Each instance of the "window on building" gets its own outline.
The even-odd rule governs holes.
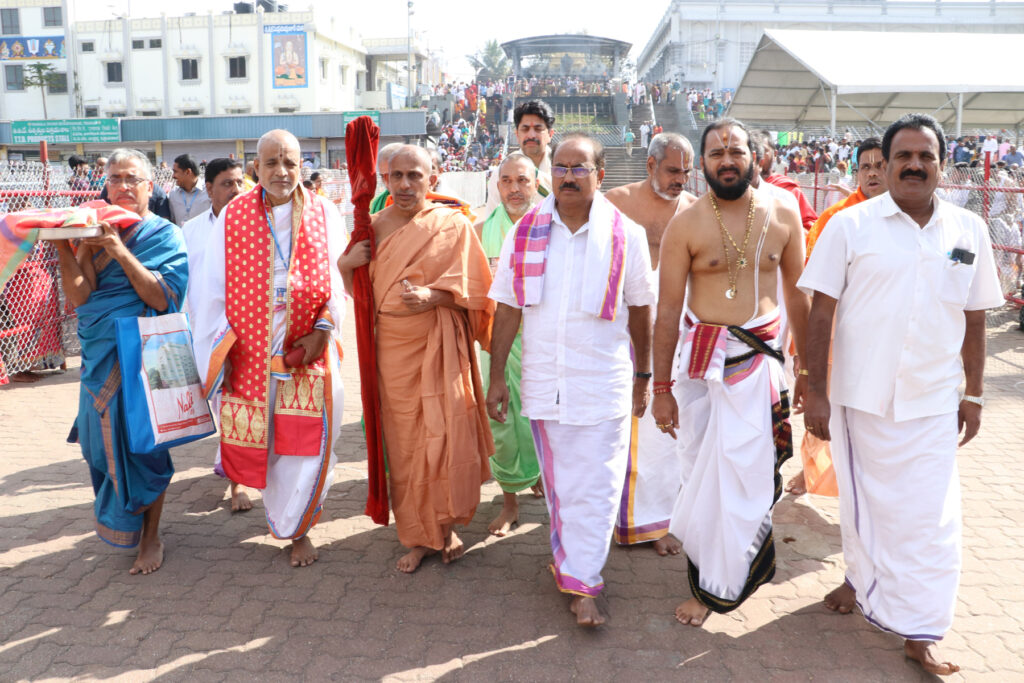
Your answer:
[[[339,78],[341,85],[347,85],[347,77],[348,67],[344,66],[339,66]]]
[[[158,49],[162,47],[162,39],[158,38],[152,38],[148,40],[149,48],[154,49]]]
[[[294,107],[277,107],[276,110],[277,113],[294,113],[297,109]]]
[[[62,8],[63,7],[58,6],[54,7],[43,7],[43,18],[45,27],[59,27],[63,25]]]
[[[247,114],[251,111],[250,107],[230,107],[225,109],[225,114]]]
[[[83,53],[93,53],[95,50],[95,46],[94,41],[82,41],[80,45],[80,51]]]
[[[741,42],[740,47],[740,63],[744,65],[750,62],[755,52],[757,43],[755,42]]]
[[[197,116],[201,114],[201,111],[197,109],[188,109],[184,110],[181,110],[181,116]]]
[[[704,66],[708,61],[708,43],[704,41],[692,43],[690,46],[691,64],[698,66]]]
[[[63,72],[56,72],[52,74],[47,90],[49,94],[60,94],[67,93],[67,74]]]
[[[107,84],[118,84],[123,83],[123,77],[122,62],[106,62],[106,80]]]
[[[132,39],[132,50],[140,50],[145,49],[146,44],[144,39]]]
[[[19,35],[21,32],[19,11],[16,7],[11,9],[0,9],[0,32],[5,35]]]
[[[140,111],[140,115],[144,117],[155,117],[159,115],[159,111],[153,110]]]
[[[24,69],[22,65],[5,65],[5,82],[7,91],[25,91],[24,78]]]
[[[192,58],[184,58],[180,60],[181,66],[181,80],[198,80],[198,59]]]
[[[234,79],[243,79],[247,78],[246,61],[246,57],[242,56],[237,57],[230,57],[228,60],[229,78]]]
[[[326,59],[320,59],[320,70],[321,80],[328,80],[328,75],[329,61]]]
[[[124,118],[127,114],[125,110],[110,110],[107,114],[107,118]]]
[[[88,118],[94,118],[99,117],[99,106],[84,106],[84,116]]]

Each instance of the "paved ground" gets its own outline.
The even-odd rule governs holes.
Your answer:
[[[687,595],[684,559],[659,559],[649,548],[613,549],[605,574],[610,625],[593,633],[576,628],[546,568],[549,552],[543,502],[524,498],[522,526],[508,539],[488,538],[485,525],[500,507],[500,490],[488,482],[475,520],[463,533],[470,553],[453,567],[431,559],[412,577],[392,569],[400,552],[393,529],[373,526],[363,514],[366,460],[360,439],[354,336],[350,333],[345,378],[349,396],[336,476],[323,520],[311,535],[321,549],[321,560],[309,569],[291,569],[284,544],[268,537],[259,503],[251,513],[232,515],[225,505],[225,483],[211,473],[213,443],[208,440],[174,452],[177,474],[169,489],[163,524],[167,554],[163,569],[148,577],[128,575],[133,553],[108,547],[92,534],[91,490],[78,449],[63,442],[77,405],[77,371],[0,390],[0,679],[240,680],[244,679],[533,680],[767,680],[914,681],[927,678],[903,658],[900,640],[872,629],[858,616],[836,616],[820,605],[821,598],[843,575],[835,501],[785,498],[777,507],[778,569],[775,580],[730,616],[713,615],[702,631],[680,626],[671,618],[674,606]],[[956,624],[944,647],[965,669],[955,680],[1024,681],[1024,485],[1019,476],[1024,446],[1024,337],[1006,317],[991,329],[985,422],[981,436],[961,453],[966,555]],[[792,460],[783,471],[787,477],[797,469]]]

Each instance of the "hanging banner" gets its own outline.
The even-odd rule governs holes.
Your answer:
[[[272,39],[273,43],[272,52],[274,78],[273,83],[273,88],[304,88],[308,86],[307,62],[307,33],[274,33]]]
[[[66,57],[65,53],[64,36],[38,36],[34,37],[12,36],[4,36],[0,41],[0,60],[9,61],[51,59],[61,59]]]

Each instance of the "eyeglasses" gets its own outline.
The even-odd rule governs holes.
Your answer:
[[[128,175],[123,177],[119,176],[108,176],[107,182],[111,187],[115,187],[121,185],[131,188],[134,188],[147,179],[141,177]]]
[[[592,168],[585,166],[568,167],[562,166],[552,166],[551,171],[553,176],[559,178],[563,177],[571,171],[573,176],[580,179],[587,177],[591,173],[597,170],[596,168]]]

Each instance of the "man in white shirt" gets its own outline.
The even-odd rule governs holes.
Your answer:
[[[830,609],[847,614],[857,605],[872,624],[905,638],[905,653],[931,674],[947,675],[960,670],[956,664],[939,661],[934,645],[952,625],[961,563],[960,496],[956,459],[958,433],[963,431],[962,446],[977,434],[981,417],[985,347],[985,310],[1003,303],[987,229],[979,218],[934,196],[945,158],[945,138],[941,127],[931,116],[910,113],[892,124],[883,137],[882,152],[889,191],[836,214],[818,241],[798,286],[814,296],[810,315],[807,365],[809,384],[805,417],[807,431],[831,442],[839,493],[846,581],[824,599]],[[828,349],[834,313],[837,321],[829,396]],[[965,395],[958,397],[960,382],[965,379]]]
[[[538,191],[542,197],[548,196],[552,188],[550,144],[554,130],[555,119],[553,111],[549,105],[542,100],[536,99],[524,102],[515,107],[513,117],[516,136],[522,153],[531,159],[538,170]],[[489,216],[501,202],[500,193],[498,189],[498,173],[492,171],[487,188],[487,201],[482,216]]]
[[[207,164],[205,175],[207,193],[211,200],[211,208],[186,222],[182,229],[187,249],[190,272],[196,274],[203,272],[208,244],[218,217],[224,207],[245,188],[241,160],[218,158]],[[246,491],[238,482],[232,481],[230,488],[230,501],[232,513],[251,510],[253,505]],[[202,304],[205,294],[197,278],[193,278],[191,285],[187,290],[184,310],[190,313]],[[220,461],[219,448],[213,469],[221,476],[226,476]],[[219,396],[210,398],[215,415],[219,415]]]
[[[173,175],[176,185],[169,194],[168,198],[172,222],[181,227],[190,219],[201,214],[210,207],[211,201],[205,189],[199,182],[199,169],[195,161],[186,153],[175,158],[173,165]]]
[[[570,606],[580,626],[597,626],[606,622],[595,601],[603,586],[601,571],[607,558],[627,466],[631,416],[643,416],[648,398],[650,353],[651,307],[655,299],[646,233],[598,192],[604,173],[604,154],[600,143],[582,134],[573,134],[561,140],[553,155],[554,194],[532,208],[506,236],[489,296],[498,303],[493,330],[487,410],[492,418],[504,423],[510,398],[505,376],[506,359],[522,323],[522,415],[530,418],[550,516],[554,576],[559,590],[576,595]],[[630,356],[630,345],[636,350],[635,368]]]

